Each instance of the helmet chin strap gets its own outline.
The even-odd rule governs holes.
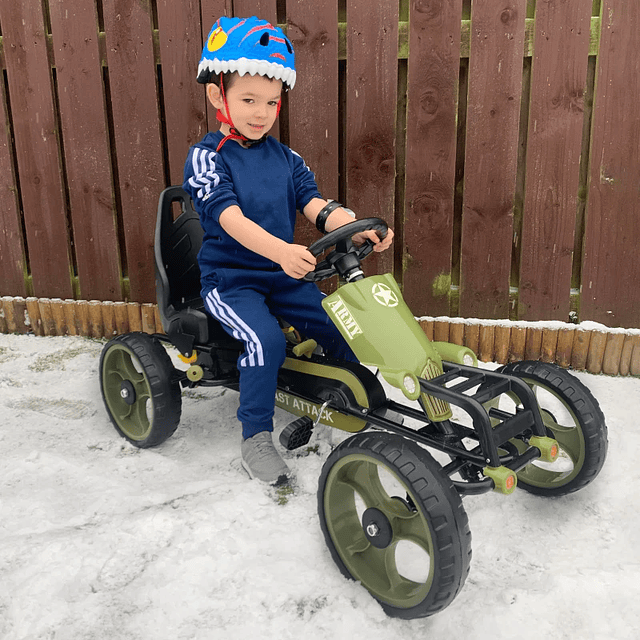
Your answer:
[[[223,80],[223,75],[221,72],[220,77],[220,88],[227,117],[221,110],[216,111],[216,119],[220,122],[229,125],[230,129],[230,133],[223,138],[217,147],[216,151],[219,152],[228,139],[237,139],[247,146],[251,146],[261,142],[267,138],[267,134],[263,135],[260,139],[256,140],[249,139],[238,131],[232,121],[229,107],[225,92]],[[276,116],[279,115],[281,104],[281,99],[278,103]]]

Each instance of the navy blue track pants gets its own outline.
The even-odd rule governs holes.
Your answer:
[[[245,350],[238,359],[240,378],[240,404],[237,415],[242,425],[244,439],[263,431],[272,431],[278,372],[285,359],[286,339],[275,316],[284,319],[306,337],[315,339],[329,355],[356,362],[353,352],[321,306],[323,295],[315,284],[291,278],[282,271],[256,271],[237,269],[221,269],[216,272],[217,287],[203,293],[206,308],[222,325],[229,334],[244,342]]]

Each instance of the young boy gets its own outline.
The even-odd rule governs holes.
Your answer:
[[[242,425],[242,464],[250,476],[275,485],[285,481],[290,471],[273,445],[272,433],[278,370],[284,362],[286,340],[275,316],[283,318],[307,337],[315,339],[331,356],[350,359],[356,358],[321,306],[322,294],[313,283],[300,280],[315,267],[316,259],[305,247],[293,243],[296,209],[325,233],[354,220],[344,209],[327,207],[319,192],[313,175],[300,156],[267,134],[277,118],[283,84],[292,89],[295,83],[294,51],[281,29],[256,18],[221,18],[215,23],[204,48],[198,71],[198,82],[205,84],[208,101],[218,110],[219,131],[211,132],[190,149],[185,165],[184,188],[191,195],[204,230],[203,245],[198,257],[201,271],[202,295],[207,309],[230,334],[244,342],[245,350],[238,360],[240,376],[240,404],[237,415]],[[379,252],[390,246],[393,236],[391,229],[383,241],[372,230],[353,237],[356,244],[370,238]]]

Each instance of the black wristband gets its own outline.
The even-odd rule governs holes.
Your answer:
[[[343,205],[335,201],[331,201],[321,209],[317,216],[315,223],[317,229],[322,233],[326,233],[325,228],[326,223],[327,219],[332,212]]]

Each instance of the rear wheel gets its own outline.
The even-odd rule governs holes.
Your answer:
[[[103,349],[99,367],[102,396],[111,421],[120,435],[136,446],[142,448],[152,447],[163,442],[173,434],[179,423],[181,412],[181,397],[180,386],[173,376],[174,368],[166,351],[159,341],[146,333],[135,332],[116,337],[108,342]]]
[[[325,463],[319,480],[318,507],[322,531],[334,561],[344,575],[360,582],[380,603],[388,615],[408,619],[433,615],[450,604],[462,587],[468,574],[471,555],[471,536],[466,513],[450,479],[429,453],[413,442],[396,435],[378,432],[357,434],[345,441],[334,450]]]
[[[564,495],[579,490],[594,480],[604,465],[608,446],[607,429],[603,413],[589,389],[570,373],[556,365],[531,361],[523,361],[504,366],[498,371],[523,379],[534,391],[548,435],[558,441],[560,448],[558,459],[552,463],[534,461],[518,473],[518,487],[535,494],[550,496]],[[513,411],[514,399],[500,396],[500,408]],[[528,447],[521,440],[515,438],[512,442],[521,453]]]

